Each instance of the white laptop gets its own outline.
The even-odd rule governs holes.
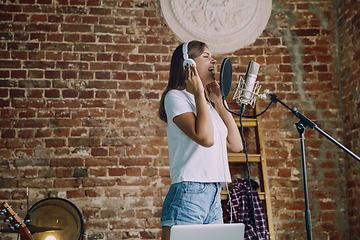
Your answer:
[[[171,228],[170,240],[243,240],[244,238],[245,225],[242,223],[234,223],[230,224],[215,224],[193,225],[176,225]]]

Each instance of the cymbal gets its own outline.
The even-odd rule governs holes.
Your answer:
[[[31,225],[27,226],[27,227],[31,234],[37,233],[40,232],[53,231],[60,230],[64,230],[61,228],[45,227],[40,227],[32,225]],[[9,228],[10,229],[0,229],[0,232],[9,233],[17,233],[17,232]]]

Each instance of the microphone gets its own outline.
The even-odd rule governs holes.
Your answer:
[[[228,97],[229,94],[231,89],[232,79],[232,67],[231,62],[229,58],[225,58],[222,63],[220,72],[220,76],[219,80],[220,90],[223,100]]]
[[[237,99],[236,100],[238,104],[246,105],[250,105],[253,107],[255,106],[256,98],[257,97],[263,98],[263,96],[258,94],[259,91],[261,86],[256,80],[260,65],[254,61],[250,61],[248,67],[247,72],[244,81],[242,77],[240,77],[239,83],[236,89],[233,99]]]

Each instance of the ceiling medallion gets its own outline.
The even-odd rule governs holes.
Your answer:
[[[271,13],[272,0],[180,0],[160,0],[162,13],[167,23],[172,30],[182,41],[199,40],[205,42],[213,53],[228,53],[237,50],[254,42],[258,38],[266,26]]]

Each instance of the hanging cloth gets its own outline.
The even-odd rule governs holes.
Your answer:
[[[245,227],[245,234],[244,239],[247,240],[257,239],[255,231],[253,221],[254,223],[252,209],[250,199],[251,196],[250,187],[247,179],[241,178],[237,178],[234,182],[234,187],[230,189],[229,193],[231,200],[231,206],[229,201],[227,207],[227,211],[230,216],[232,213],[232,218],[233,222],[238,223],[244,223]],[[268,240],[268,233],[266,225],[266,221],[261,201],[257,192],[255,191],[259,188],[259,184],[255,181],[251,180],[253,191],[253,195],[254,213],[256,221],[257,231],[260,240]],[[230,207],[233,207],[232,212]]]

